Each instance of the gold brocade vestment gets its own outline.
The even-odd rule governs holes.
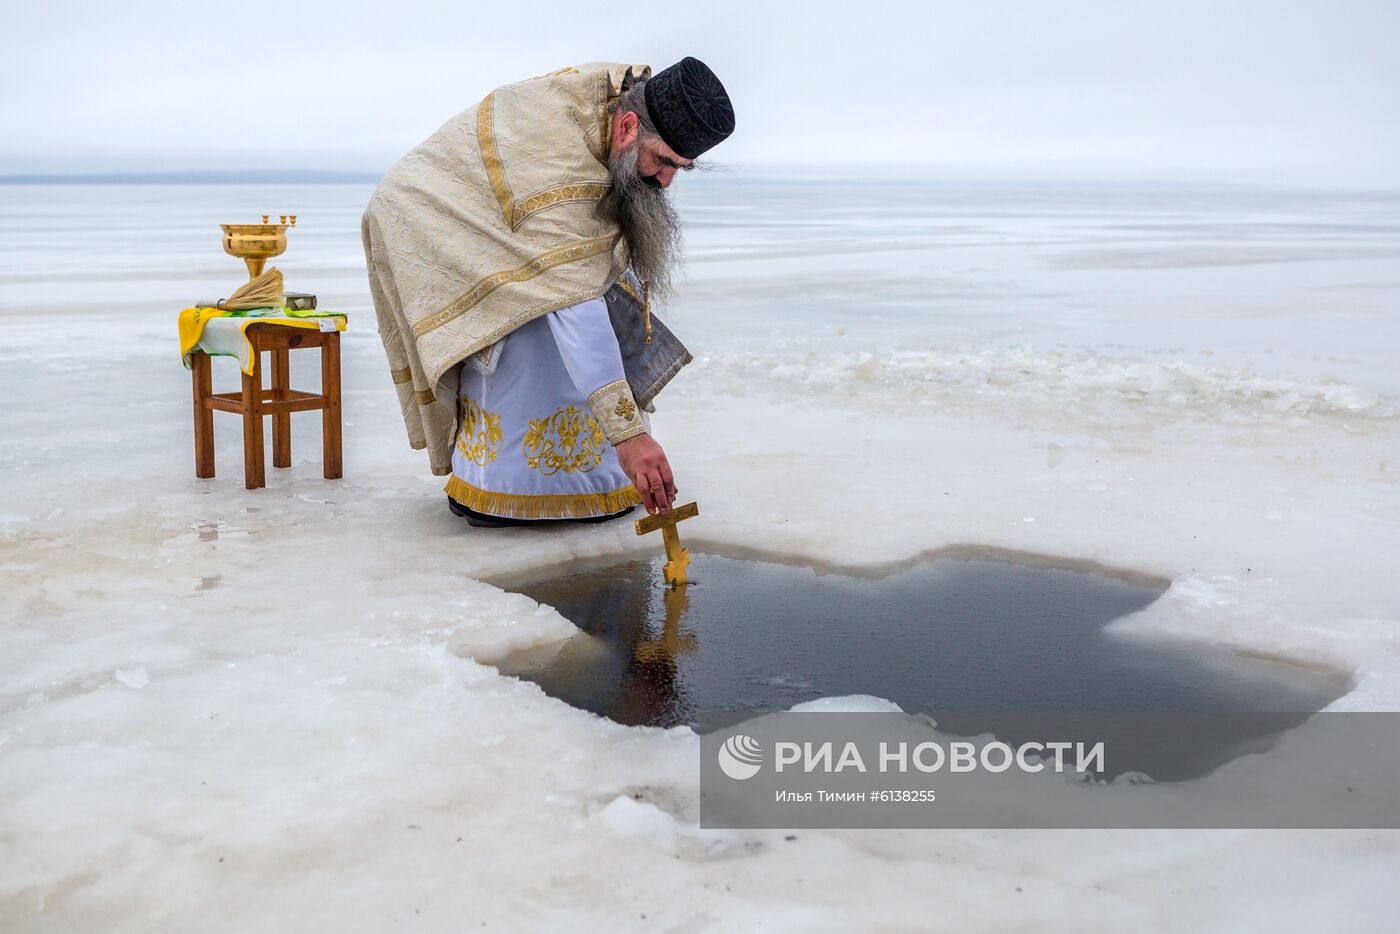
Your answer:
[[[650,76],[649,66],[595,62],[498,88],[474,107],[454,117],[392,167],[373,193],[361,223],[371,294],[411,445],[428,451],[434,474],[449,474],[458,423],[460,365],[466,358],[485,350],[524,323],[549,312],[605,295],[628,265],[627,249],[616,226],[597,215],[597,203],[611,189],[607,161],[611,110],[626,76]]]

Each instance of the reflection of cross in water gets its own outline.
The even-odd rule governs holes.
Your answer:
[[[660,640],[640,640],[635,647],[635,656],[639,662],[652,663],[662,661],[674,661],[676,655],[694,652],[698,647],[698,639],[694,633],[680,631],[680,623],[688,607],[688,594],[685,588],[663,590],[666,612],[666,618],[662,636]]]
[[[666,583],[673,588],[687,583],[686,568],[689,563],[689,551],[681,546],[676,524],[681,521],[698,515],[698,504],[694,502],[635,521],[636,534],[640,536],[661,528],[668,560],[663,567],[663,575]]]

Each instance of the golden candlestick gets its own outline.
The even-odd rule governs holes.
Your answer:
[[[287,247],[287,224],[222,224],[223,235],[223,247],[226,253],[243,259],[252,280],[262,273],[267,259],[281,255]]]

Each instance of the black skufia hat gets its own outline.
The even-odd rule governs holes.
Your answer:
[[[733,131],[735,124],[733,108],[723,85],[707,65],[694,57],[686,57],[679,62],[652,75],[644,86],[644,98],[651,119],[665,143],[683,158],[694,159],[728,137]]]

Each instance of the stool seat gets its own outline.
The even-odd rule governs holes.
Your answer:
[[[272,417],[273,466],[291,467],[291,412],[321,410],[323,430],[323,474],[326,479],[339,479],[343,476],[342,454],[339,332],[286,327],[270,323],[250,324],[244,332],[253,350],[252,372],[243,374],[242,392],[213,393],[209,354],[196,350],[190,356],[193,390],[196,477],[209,478],[216,476],[212,411],[219,410],[243,415],[245,485],[248,490],[265,487],[263,416]],[[321,348],[321,393],[313,393],[290,388],[290,350],[313,348]],[[262,352],[270,353],[272,365],[271,388],[262,387]]]

